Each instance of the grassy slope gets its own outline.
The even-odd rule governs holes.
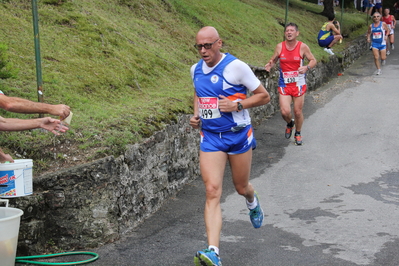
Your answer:
[[[54,146],[76,146],[82,151],[97,147],[99,152],[88,160],[110,154],[118,155],[127,143],[133,143],[150,135],[181,113],[191,113],[193,91],[189,73],[189,67],[199,59],[193,45],[196,32],[204,25],[216,26],[224,42],[224,51],[231,53],[251,65],[263,66],[272,54],[276,44],[282,40],[285,15],[285,1],[271,0],[112,0],[105,1],[95,0],[65,0],[55,5],[48,4],[51,0],[43,0],[39,2],[40,34],[44,97],[45,101],[51,103],[64,103],[70,105],[74,113],[71,130],[67,134],[56,138],[50,134],[44,134],[40,131],[2,133],[0,145],[14,155],[18,153],[48,166],[50,158],[65,159],[61,154],[53,154]],[[30,1],[18,0],[0,0],[0,15],[2,19],[0,30],[0,42],[8,44],[10,61],[19,71],[18,78],[1,81],[0,87],[8,96],[17,96],[36,101],[36,77],[31,6]],[[322,7],[297,0],[291,0],[288,19],[298,24],[300,28],[300,39],[308,44],[318,60],[327,60],[327,55],[316,43],[317,33],[325,18],[317,13],[322,11]],[[344,15],[343,30],[353,38],[365,33],[365,16],[348,10]],[[26,118],[34,116],[12,114],[0,111],[1,116]],[[336,52],[344,48],[345,44],[335,48]],[[337,18],[341,19],[341,13],[337,13]]]

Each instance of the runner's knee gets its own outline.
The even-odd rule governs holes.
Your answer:
[[[246,196],[248,194],[248,190],[249,188],[248,184],[246,185],[236,185],[235,187],[238,194],[242,196]]]
[[[206,198],[209,199],[220,199],[222,193],[222,189],[221,186],[217,186],[212,184],[207,184],[206,187]]]

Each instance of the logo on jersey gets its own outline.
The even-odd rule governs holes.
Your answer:
[[[214,84],[218,82],[219,78],[217,75],[213,75],[211,78],[211,82],[214,83]]]

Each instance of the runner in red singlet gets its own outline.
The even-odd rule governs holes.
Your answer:
[[[396,20],[394,16],[390,14],[390,10],[389,8],[385,8],[384,10],[384,14],[382,17],[381,21],[385,22],[387,25],[389,29],[389,32],[386,33],[388,37],[387,38],[387,50],[386,54],[388,55],[390,54],[390,50],[394,50],[394,31],[396,24]]]
[[[265,68],[268,73],[278,60],[280,60],[279,99],[280,106],[282,117],[287,123],[285,134],[285,136],[288,140],[292,134],[292,130],[295,124],[295,143],[302,146],[301,130],[304,118],[302,110],[304,103],[304,97],[306,90],[306,72],[316,66],[317,62],[307,45],[297,40],[299,33],[298,26],[294,23],[288,23],[285,28],[285,41],[280,43],[276,46],[274,54],[267,64],[266,63]],[[292,101],[294,104],[294,119],[292,119],[291,106]],[[305,58],[309,61],[308,65],[303,65],[304,59]]]

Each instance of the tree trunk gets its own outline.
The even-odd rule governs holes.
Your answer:
[[[321,13],[321,14],[326,16],[333,15],[334,15],[334,9],[333,0],[324,0],[324,9]]]

